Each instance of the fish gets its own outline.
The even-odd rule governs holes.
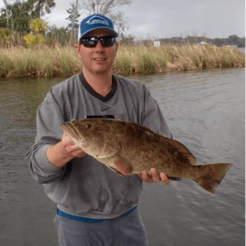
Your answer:
[[[114,172],[122,176],[128,176],[141,173],[143,170],[148,171],[152,168],[156,168],[159,173],[163,172],[171,179],[178,180],[185,178],[193,180],[209,193],[215,193],[217,187],[221,182],[232,165],[231,163],[218,163],[197,165],[197,161],[187,147],[178,141],[161,135],[154,132],[145,126],[135,122],[117,120],[113,119],[93,118],[88,119],[78,120],[72,119],[72,120],[61,124],[61,129],[68,135],[75,145],[81,149],[86,153],[105,165]],[[120,172],[116,164],[119,163],[124,167]]]

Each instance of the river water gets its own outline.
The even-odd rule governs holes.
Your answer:
[[[141,196],[140,209],[141,215],[147,231],[150,246],[208,246],[212,245],[221,246],[244,246],[245,233],[245,165],[245,133],[244,116],[245,68],[240,68],[194,72],[178,73],[170,73],[158,75],[133,77],[135,79],[145,83],[158,103],[166,119],[175,139],[185,144],[196,157],[199,163],[209,163],[226,162],[234,163],[214,195],[209,194],[200,189],[196,183],[189,180],[171,181],[167,187],[159,184],[144,184],[144,190]],[[56,233],[53,224],[55,205],[46,197],[41,186],[31,178],[24,155],[33,142],[35,135],[35,118],[36,110],[51,86],[63,80],[63,78],[55,79],[24,79],[0,81],[0,242],[0,246],[53,246],[57,245]]]

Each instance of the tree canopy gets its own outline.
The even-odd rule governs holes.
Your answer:
[[[8,3],[7,0],[3,0],[5,5],[5,7],[1,8],[0,11],[0,27],[4,28],[8,28],[19,33],[22,33],[30,31],[29,24],[30,19],[39,18],[47,13],[49,14],[51,12],[51,8],[55,7],[55,3],[54,0],[28,0],[24,2],[17,1],[13,3]]]

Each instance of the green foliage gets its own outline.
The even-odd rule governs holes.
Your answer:
[[[47,24],[40,18],[35,18],[37,19],[32,19],[30,22],[30,27],[34,34],[35,33],[44,33],[48,28]]]
[[[11,29],[20,33],[28,32],[30,30],[29,27],[29,21],[31,17],[29,13],[31,11],[31,7],[28,3],[24,2],[25,3],[18,2],[16,2],[12,4],[7,4],[7,6],[6,7],[1,9],[0,23],[1,27],[3,27]]]
[[[47,25],[42,19],[38,18],[34,19],[33,18],[30,22],[30,27],[33,32],[25,35],[24,38],[25,41],[27,46],[28,47],[39,44],[45,43],[46,41],[45,37],[41,34],[43,33],[48,29]]]
[[[24,40],[26,41],[26,45],[29,47],[34,45],[39,44],[45,43],[45,38],[40,34],[32,35],[34,34],[28,34],[24,36]]]
[[[51,45],[60,44],[58,45],[64,46],[68,45],[69,41],[70,34],[68,30],[67,29],[62,27],[63,28],[57,28],[54,24],[54,26],[49,27],[49,29],[46,36],[47,36],[47,43]]]
[[[7,28],[0,28],[0,46],[1,46],[5,47],[10,41],[12,37],[13,31]]]
[[[7,28],[7,19],[2,15],[0,15],[0,27],[3,28]]]
[[[28,17],[23,17],[19,16],[15,18],[14,29],[16,32],[24,34],[23,33],[30,31],[29,30],[29,22],[30,18]]]

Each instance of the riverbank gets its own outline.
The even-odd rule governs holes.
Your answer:
[[[119,47],[119,51],[114,64],[114,73],[123,75],[142,74],[150,74],[177,71],[187,71],[218,68],[245,67],[245,54],[240,53],[236,48],[228,47],[218,47],[214,45],[200,45],[195,45],[172,46],[150,47],[131,47],[123,46]],[[21,47],[8,49],[0,49],[0,78],[27,77],[46,77],[69,76],[81,72],[82,62],[76,55],[75,49],[71,47],[50,47],[43,45],[31,48],[25,48]]]

